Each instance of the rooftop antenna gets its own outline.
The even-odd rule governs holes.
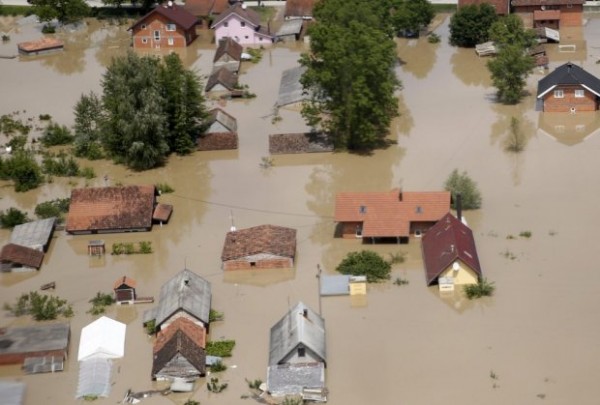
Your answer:
[[[233,211],[231,209],[230,214],[230,219],[231,223],[230,232],[235,232],[237,230],[234,223]]]

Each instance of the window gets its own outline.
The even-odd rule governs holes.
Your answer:
[[[141,27],[142,31],[143,30],[147,28],[146,24],[142,24]]]
[[[568,5],[567,3],[567,8],[572,8],[573,6],[570,2]]]
[[[169,46],[173,46],[174,44],[174,39],[173,37],[169,37],[168,40],[168,44]]]
[[[147,44],[148,43],[148,39],[149,38],[143,37],[141,41],[143,45],[144,44]]]
[[[246,35],[246,36],[243,37],[246,39],[248,39],[250,37]]]
[[[362,214],[366,214],[367,212],[367,207],[365,205],[361,205],[359,208],[359,213]]]
[[[304,357],[306,356],[306,352],[304,347],[298,347],[298,357]]]
[[[583,98],[584,96],[584,90],[575,90],[575,97],[578,98]]]
[[[153,33],[154,37],[155,42],[156,41],[160,41],[161,37],[160,35],[160,31],[159,30],[155,30]]]
[[[228,22],[224,22],[223,26],[224,24],[224,27],[228,27]]]
[[[176,25],[173,23],[167,23],[166,26],[166,31],[176,31]]]
[[[564,98],[564,91],[562,90],[555,90],[554,93],[554,98]]]
[[[416,208],[415,206],[415,213],[417,214],[421,214],[423,211],[421,206],[417,206]]]
[[[240,21],[240,26],[243,27],[247,26],[246,25],[246,24],[243,20],[241,23]]]
[[[256,267],[256,262],[250,262],[250,266],[252,267]]]

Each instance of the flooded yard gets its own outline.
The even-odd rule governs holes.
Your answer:
[[[73,186],[102,186],[106,174],[110,184],[169,183],[176,191],[159,199],[175,206],[170,223],[146,233],[101,235],[108,247],[116,242],[151,240],[155,253],[147,255],[88,257],[87,242],[99,236],[70,236],[58,231],[38,273],[0,274],[0,302],[13,302],[21,293],[40,289],[41,284],[56,281],[55,294],[73,303],[70,356],[63,373],[26,376],[16,367],[0,366],[0,378],[14,378],[27,382],[26,405],[85,403],[75,399],[78,372],[77,351],[81,328],[93,320],[88,302],[98,291],[110,292],[115,279],[126,274],[137,281],[139,295],[158,297],[161,284],[186,267],[212,282],[213,308],[225,313],[225,320],[211,325],[210,339],[236,339],[233,357],[225,361],[230,368],[218,377],[230,386],[220,394],[209,394],[202,380],[192,397],[204,404],[251,404],[245,379],[266,379],[270,327],[299,300],[319,310],[317,264],[329,275],[348,252],[368,247],[384,255],[405,251],[407,260],[393,267],[392,279],[400,276],[410,282],[403,287],[387,283],[369,286],[367,300],[356,304],[347,297],[324,297],[321,303],[327,329],[327,383],[331,405],[398,404],[596,404],[600,389],[595,379],[600,372],[600,326],[597,315],[600,299],[596,257],[590,247],[598,237],[600,194],[596,174],[600,172],[598,116],[581,114],[553,121],[535,110],[535,92],[542,73],[535,71],[528,80],[529,95],[517,106],[497,105],[484,58],[478,58],[473,50],[449,47],[447,17],[436,30],[443,42],[430,45],[425,38],[398,41],[399,76],[403,84],[398,118],[393,121],[391,139],[397,143],[370,156],[331,153],[274,157],[271,169],[260,168],[261,157],[268,156],[268,134],[307,130],[299,113],[281,109],[281,122],[271,122],[282,70],[296,66],[303,44],[273,46],[264,51],[261,63],[245,65],[239,81],[258,97],[248,100],[210,101],[211,106],[219,106],[238,119],[239,145],[238,151],[198,152],[186,157],[172,156],[165,167],[145,172],[132,172],[107,161],[82,163],[93,168],[99,177],[89,181],[60,179],[25,193],[16,193],[5,183],[0,184],[0,210],[14,206],[32,213],[35,205],[48,199],[68,197]],[[478,184],[483,198],[482,210],[464,212],[474,234],[484,275],[496,285],[495,297],[470,302],[459,294],[441,297],[435,287],[426,288],[419,238],[406,245],[361,245],[359,240],[334,239],[334,195],[341,191],[382,191],[400,187],[409,191],[439,190],[454,168],[467,171]],[[36,57],[0,59],[0,115],[20,110],[22,118],[50,114],[58,124],[73,124],[73,106],[83,92],[101,92],[100,77],[113,56],[125,54],[129,43],[128,25],[116,26],[94,22],[85,29],[65,35],[65,53]],[[222,245],[232,220],[239,229],[268,223],[297,229],[297,263],[293,272],[223,274],[220,261]],[[111,395],[94,402],[102,405],[120,402],[128,388],[138,391],[156,388],[150,378],[153,342],[142,329],[142,314],[151,304],[111,308],[106,315],[128,324],[124,358],[115,362]],[[600,19],[590,19],[583,30],[571,32],[566,40],[577,41],[579,51],[570,55],[553,48],[550,70],[570,60],[600,77]],[[185,64],[204,76],[209,75],[215,48],[208,31],[180,55]],[[16,54],[16,43],[41,37],[37,25],[12,26],[10,42],[0,44],[0,56]],[[524,151],[517,154],[505,151],[511,117],[517,117],[528,140]],[[180,394],[143,400],[144,404],[183,404],[189,395]],[[1,311],[0,327],[20,325],[31,321],[12,318]],[[0,246],[8,241],[10,232],[0,229]],[[531,231],[531,238],[518,237],[521,231]]]

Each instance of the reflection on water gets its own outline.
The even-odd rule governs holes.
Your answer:
[[[600,114],[597,112],[580,112],[575,114],[565,113],[547,113],[539,112],[538,129],[543,133],[551,137],[557,141],[565,145],[570,146],[576,145],[586,140],[595,135],[600,127]]]

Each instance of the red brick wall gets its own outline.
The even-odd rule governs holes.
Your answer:
[[[594,111],[598,109],[598,104],[596,100],[596,96],[594,94],[578,86],[557,86],[555,89],[547,93],[544,98],[544,112],[570,112],[571,108],[575,108],[575,111],[579,112]],[[563,90],[564,94],[564,98],[554,98],[554,90]],[[575,97],[575,90],[580,90],[580,88],[584,90],[584,97],[578,98]]]
[[[486,3],[492,5],[495,9],[497,14],[502,15],[506,15],[508,12],[508,0],[458,0],[458,6],[459,8],[463,6],[476,4],[475,5]]]
[[[243,270],[266,269],[289,268],[293,268],[293,259],[289,258],[270,258],[272,259],[260,260],[255,262],[251,262],[246,260],[232,260],[224,262],[223,265],[224,270]],[[251,263],[255,263],[254,267]]]
[[[68,356],[65,350],[54,350],[52,351],[45,351],[22,353],[8,353],[0,355],[0,365],[17,364],[23,364],[25,357],[42,357],[49,356],[60,357],[64,359]]]
[[[582,16],[583,10],[583,5],[573,5],[570,9],[567,5],[563,5],[558,7],[560,11],[560,18],[559,27],[582,26],[583,22]],[[519,13],[532,14],[536,10],[541,10],[541,6],[521,6],[517,7],[513,7],[512,13]]]
[[[149,17],[147,20],[137,25],[132,32],[133,40],[133,48],[144,49],[159,47],[162,48],[169,48],[184,47],[188,45],[186,42],[186,34],[191,38],[190,43],[195,37],[195,26],[187,32],[180,27],[176,25],[176,31],[166,31],[166,24],[171,22],[166,20],[163,16],[157,15]],[[160,31],[160,41],[154,41],[154,31]],[[168,40],[171,36],[173,39],[173,45],[169,45]],[[146,39],[146,43],[144,43],[144,39]]]

